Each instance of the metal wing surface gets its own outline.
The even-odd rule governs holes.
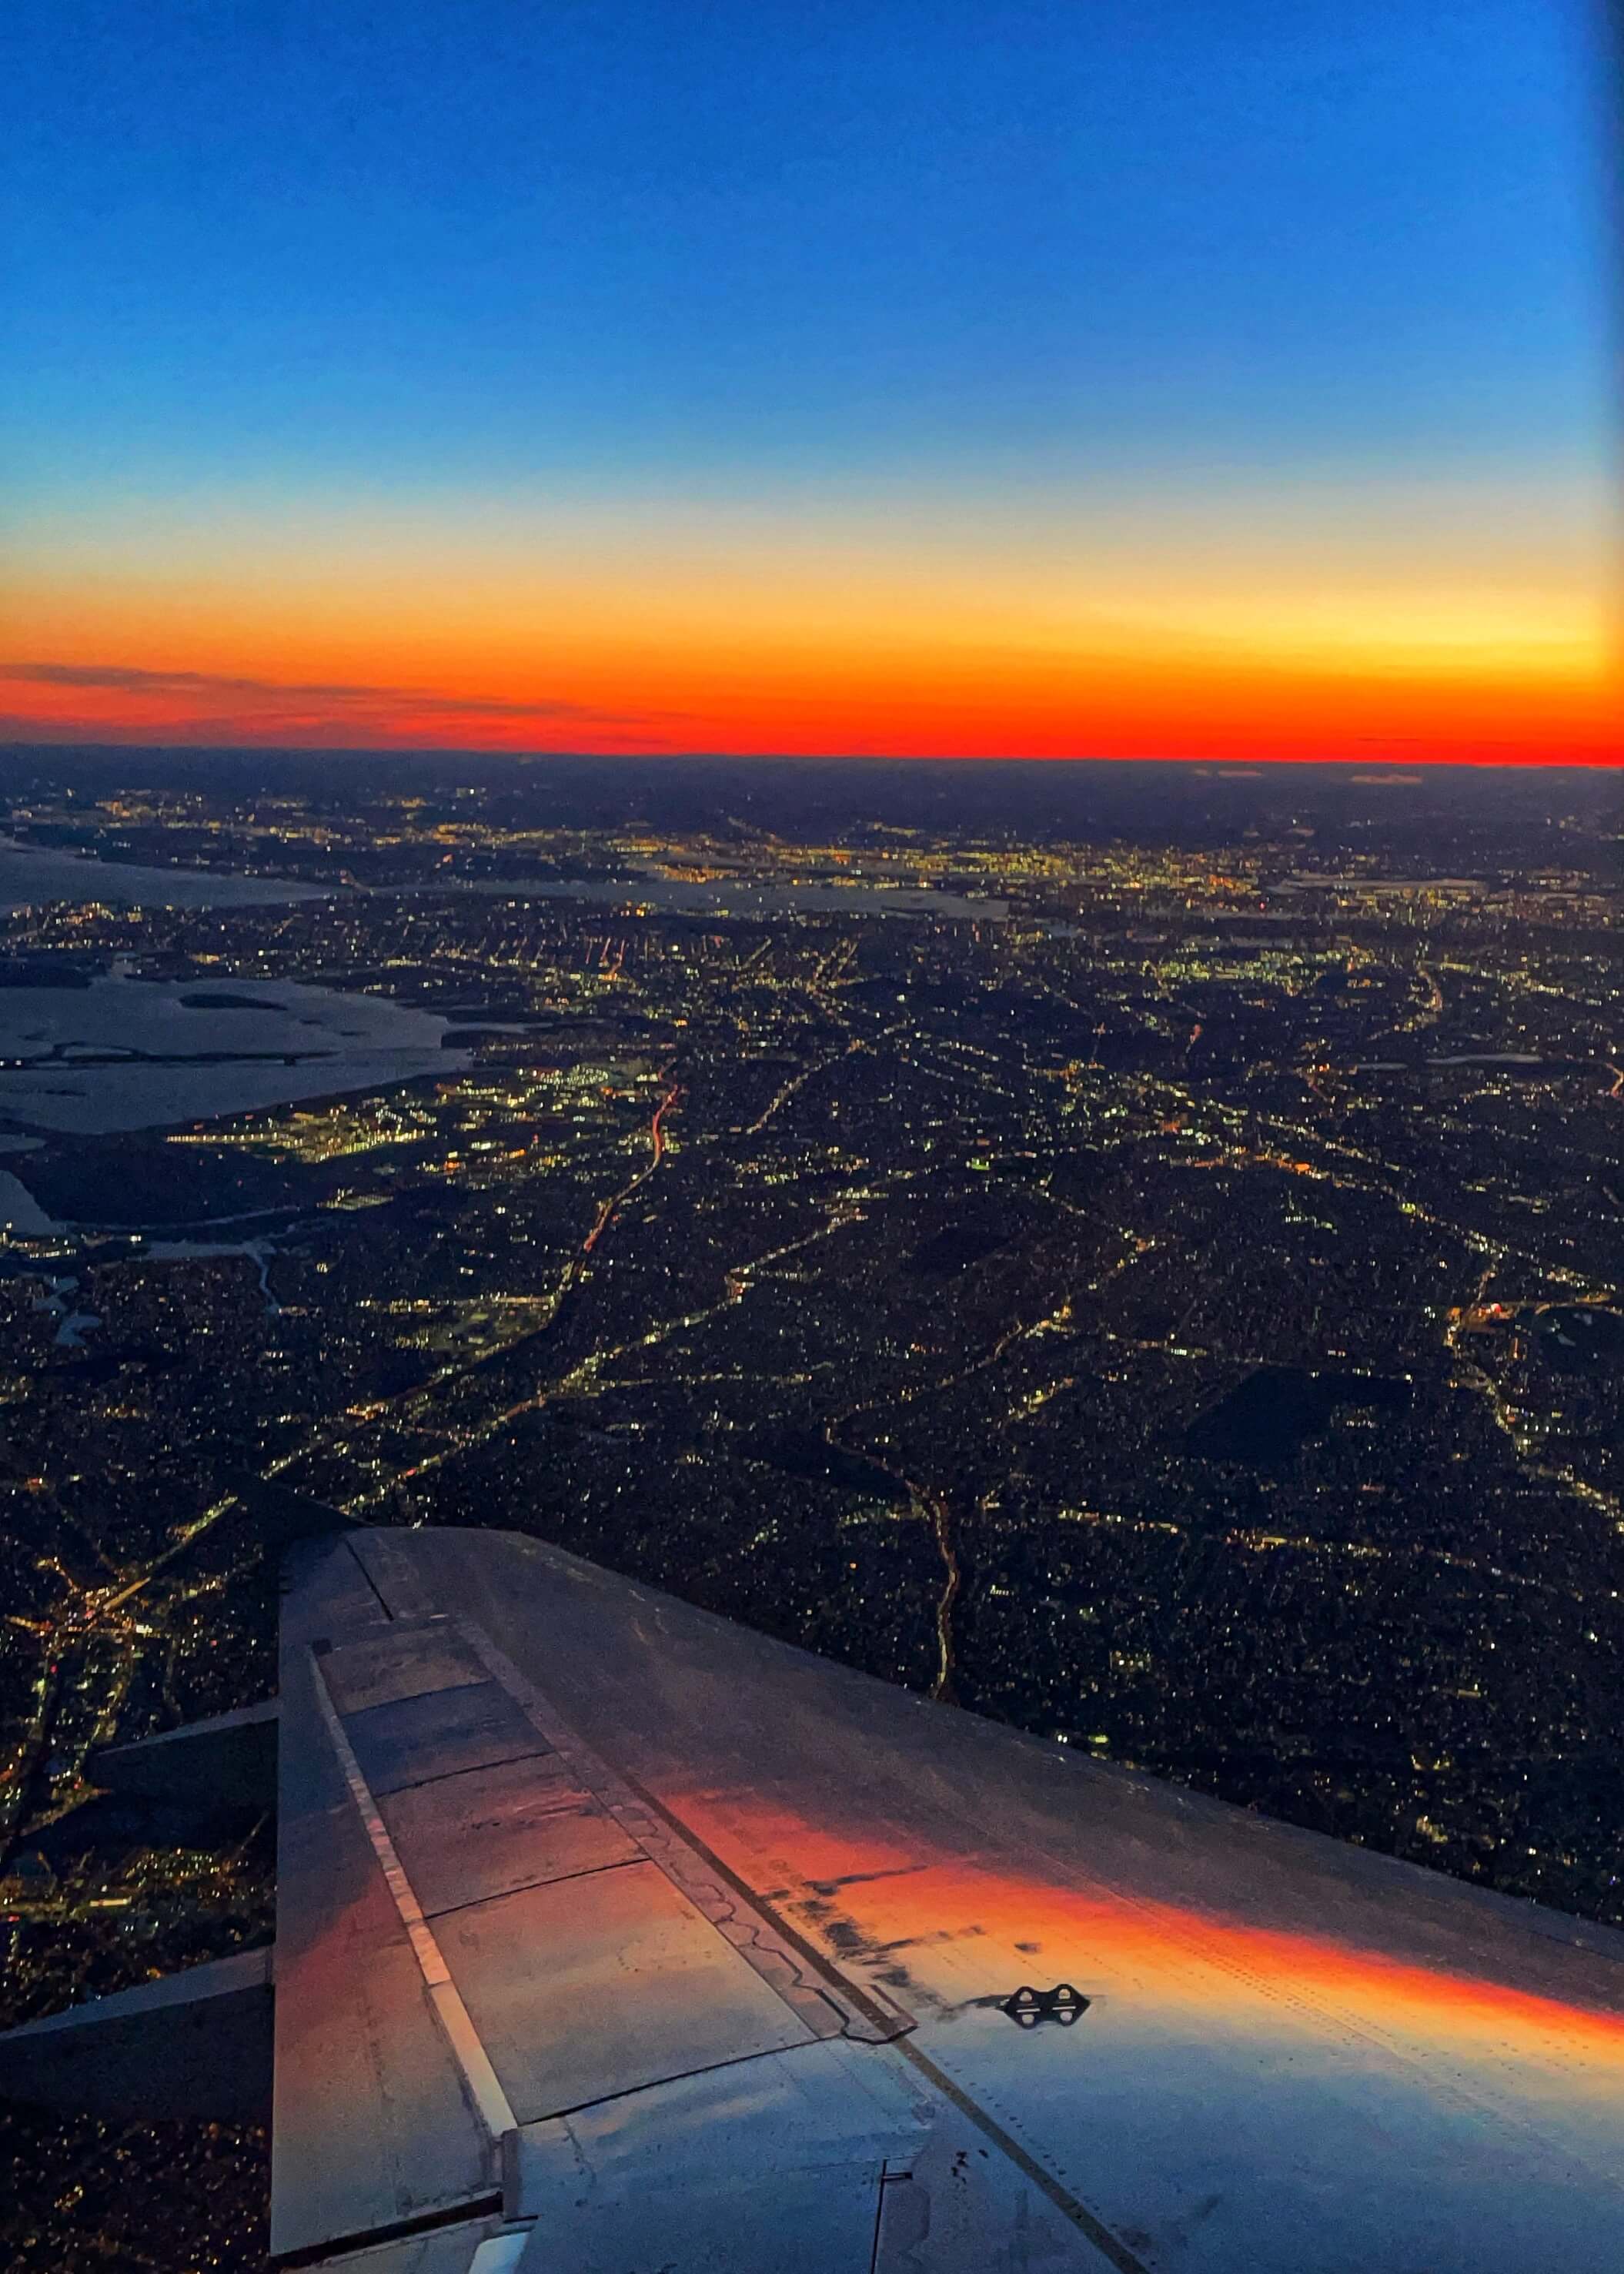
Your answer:
[[[1196,2274],[1492,2274],[1624,2264],[1624,1938],[1196,1798],[833,1667],[526,1539],[427,1531],[365,1532],[300,1549],[284,1619],[274,2154],[274,2248],[307,2259],[374,2240],[352,2263],[382,2273],[510,2266],[567,2274],[1098,2268]],[[1034,2022],[1004,2010],[1013,1992],[1067,1984],[1086,2008]]]
[[[834,1667],[530,1540],[493,1532],[353,1531],[293,1548],[285,1567],[280,1720],[278,1929],[274,1963],[237,1959],[34,2024],[0,2042],[11,2090],[117,2112],[162,2083],[165,2107],[274,2096],[272,2249],[283,2263],[396,2274],[961,2274],[1070,2268],[1175,2274],[1602,2274],[1624,2263],[1624,1937],[1186,1795]],[[191,1759],[252,1786],[265,1721],[240,1716],[114,1758],[109,1775],[171,1789]]]

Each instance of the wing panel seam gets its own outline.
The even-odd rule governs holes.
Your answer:
[[[916,2044],[898,2039],[897,2050],[998,2149],[1117,2270],[1117,2274],[1150,2274],[1150,2269],[1088,2210],[1048,2168],[1026,2150],[992,2115]]]
[[[490,1769],[510,1766],[520,1761],[551,1758],[553,1750],[545,1743],[538,1747],[490,1761],[480,1761],[477,1766],[459,1766],[436,1772],[402,1785],[392,1785],[383,1797],[393,1798],[402,1793],[421,1791],[430,1787],[482,1773]],[[437,1695],[440,1693],[429,1692],[423,1695]]]
[[[347,1536],[343,1543],[357,1568],[360,1572],[369,1590],[377,1601],[387,1621],[394,1623],[395,1615],[374,1580],[364,1560],[357,1551],[353,1540]]]
[[[536,1888],[567,1885],[588,1878],[602,1877],[613,1872],[637,1867],[650,1860],[641,1855],[544,1878],[526,1880],[442,1906],[425,1914],[425,1921],[432,1922],[506,1900],[513,1895],[532,1892]]]

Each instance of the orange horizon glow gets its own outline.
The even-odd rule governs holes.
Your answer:
[[[1624,764],[1624,689],[1613,673],[1348,668],[1195,654],[1170,644],[1160,657],[1098,651],[1059,658],[925,647],[888,655],[833,647],[741,657],[711,648],[674,654],[580,655],[543,673],[510,659],[434,658],[440,668],[411,675],[410,657],[263,650],[220,641],[177,666],[167,644],[110,643],[99,658],[39,654],[0,668],[0,737],[21,742],[548,753],[1190,761],[1193,762],[1604,766]]]
[[[17,745],[297,749],[526,757],[552,755],[1011,761],[1179,762],[1194,764],[1339,764],[1352,765],[1624,767],[1624,736],[1603,719],[1580,717],[1568,732],[1553,732],[1542,719],[1521,730],[1501,714],[1474,725],[1432,723],[1422,713],[1358,727],[1291,723],[1289,716],[1193,725],[1152,708],[1142,720],[1107,716],[1079,729],[1042,715],[1029,724],[1012,710],[966,730],[962,712],[943,714],[899,703],[866,711],[867,730],[838,711],[830,727],[788,704],[760,721],[714,712],[699,732],[679,737],[619,725],[531,725],[526,717],[493,728],[485,697],[462,703],[455,694],[417,695],[393,718],[372,710],[365,720],[300,717],[297,709],[270,719],[201,717],[183,703],[78,700],[54,688],[24,697],[13,684],[4,710],[4,739]]]
[[[1469,486],[1361,500],[1344,485],[1259,501],[1251,518],[1237,499],[1004,503],[974,528],[944,505],[894,518],[787,494],[748,514],[729,502],[430,507],[282,514],[252,501],[219,523],[120,521],[73,540],[40,530],[0,583],[0,737],[20,742],[538,753],[1600,765],[1624,764],[1624,666],[1607,531],[1571,501],[1566,534],[1541,531],[1538,498],[1519,499],[1491,543],[1485,501]]]

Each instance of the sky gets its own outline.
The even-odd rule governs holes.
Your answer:
[[[1617,597],[1619,268],[1591,0],[15,0],[0,40],[0,736],[18,740],[515,749],[1576,763],[1624,760]]]

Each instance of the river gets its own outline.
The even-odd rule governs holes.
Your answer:
[[[282,981],[146,982],[116,972],[79,989],[0,987],[0,1118],[30,1129],[87,1135],[169,1126],[462,1070],[470,1063],[468,1052],[443,1045],[447,1020],[382,998]]]

